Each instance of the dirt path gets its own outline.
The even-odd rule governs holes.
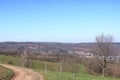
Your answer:
[[[44,80],[43,76],[38,73],[31,70],[18,67],[9,65],[1,65],[7,68],[12,69],[14,71],[15,75],[12,80]]]

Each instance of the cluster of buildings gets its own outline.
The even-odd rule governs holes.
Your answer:
[[[72,51],[74,52],[70,51],[68,53],[76,55],[80,57],[81,58],[95,58],[95,55],[92,53],[87,52],[83,50],[75,50],[77,51]],[[110,62],[120,62],[120,53],[119,55],[114,56],[110,56],[106,59]]]
[[[94,54],[89,52],[84,49],[81,49],[81,50],[67,51],[67,53],[76,55],[81,58],[95,58],[95,55]],[[120,55],[116,55],[118,56],[109,56],[108,59],[110,61],[116,62],[120,62]],[[34,50],[36,50],[40,48],[41,46],[36,45],[38,46],[34,45],[29,45],[28,48]],[[49,50],[48,51],[48,55],[50,52],[50,54],[54,52]],[[44,51],[41,53],[46,53]]]
[[[71,54],[77,55],[82,58],[94,58],[94,54],[92,53],[86,52],[82,50],[78,50],[71,52],[72,51],[67,52]]]

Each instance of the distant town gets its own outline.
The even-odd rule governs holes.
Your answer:
[[[68,54],[77,55],[81,58],[95,58],[95,54],[92,52],[91,51],[92,48],[95,43],[65,43],[49,42],[1,42],[0,45],[0,50],[5,51],[10,50],[14,50],[18,51],[22,49],[24,50],[28,50],[36,52],[39,56],[39,54],[45,54],[43,55],[48,54]],[[119,62],[120,60],[120,43],[113,43],[116,48],[116,55],[108,57],[110,58],[108,59]],[[13,55],[17,55],[19,53],[13,53]]]

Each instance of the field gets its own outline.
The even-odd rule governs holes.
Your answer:
[[[42,72],[43,75],[45,75],[45,78],[48,80],[120,80],[118,79],[107,77],[101,78],[103,77],[97,76],[96,76],[88,74],[84,68],[84,66],[80,65],[79,64],[80,68],[79,73],[76,74],[68,72],[63,72],[61,78],[60,77],[60,72],[58,71],[47,70],[47,72],[44,71],[46,70],[39,68],[40,69],[36,68],[37,71]],[[48,63],[48,66],[50,64],[51,66],[52,63]],[[57,63],[56,65],[58,65]],[[55,64],[54,63],[54,65],[55,65]]]
[[[45,79],[48,80],[120,80],[118,79],[117,79],[109,77],[105,77],[103,78],[99,76],[95,76],[87,73],[83,65],[79,64],[80,70],[79,68],[79,73],[73,74],[75,73],[66,72],[62,72],[61,76],[60,73],[58,66],[59,66],[59,63],[46,62],[40,61],[34,61],[34,67],[31,68],[34,69],[34,70],[39,72],[44,75]],[[19,65],[19,59],[16,57],[8,56],[0,55],[0,62],[3,63],[9,63],[7,62],[11,61],[13,65]],[[46,72],[45,69],[45,63],[47,63]]]

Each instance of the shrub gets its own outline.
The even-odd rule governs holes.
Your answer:
[[[12,65],[13,63],[13,61],[9,60],[7,63]]]
[[[82,61],[81,61],[84,66],[89,69],[90,73],[94,73],[92,72],[99,74],[103,73],[102,72],[102,67],[99,62],[95,59],[91,59],[90,57],[90,59],[86,58],[87,59],[82,59]]]
[[[111,76],[115,78],[120,78],[120,66],[108,66],[106,69],[106,76]]]

